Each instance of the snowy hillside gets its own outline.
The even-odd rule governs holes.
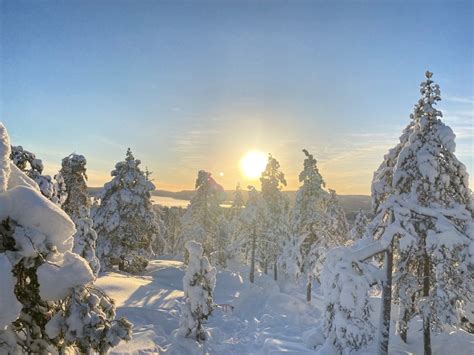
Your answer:
[[[111,354],[147,354],[158,353],[181,354],[276,354],[280,353],[291,354],[315,353],[303,342],[303,334],[314,327],[321,317],[321,301],[316,285],[315,290],[316,294],[311,305],[306,303],[304,284],[299,289],[290,282],[283,280],[276,283],[270,277],[260,274],[254,286],[247,281],[247,270],[243,269],[239,272],[219,271],[214,296],[217,304],[234,306],[233,310],[224,306],[212,314],[205,326],[210,335],[208,341],[200,344],[193,340],[176,336],[180,312],[180,305],[183,301],[182,280],[185,269],[180,261],[164,259],[151,261],[143,276],[134,276],[108,272],[97,279],[96,285],[104,290],[116,300],[118,315],[126,317],[134,324],[132,341],[120,344],[112,350]],[[433,354],[443,354],[470,355],[474,346],[474,336],[461,330],[452,329],[442,334],[433,335]],[[409,336],[409,343],[404,345],[397,336],[391,335],[389,353],[394,354],[419,354],[423,352],[421,328],[421,321],[415,317]],[[378,309],[380,298],[374,297],[372,301],[374,305],[374,309]],[[375,349],[370,349],[360,354],[371,354]]]
[[[110,179],[92,200],[88,193],[87,158],[75,153],[65,156],[55,177],[44,175],[42,161],[21,146],[11,146],[6,129],[0,122],[0,354],[185,354],[301,354],[314,352],[321,355],[377,354],[474,354],[474,201],[466,167],[455,155],[455,132],[441,120],[442,114],[435,106],[441,100],[439,85],[432,80],[433,73],[426,71],[413,112],[396,145],[384,155],[371,184],[371,210],[351,211],[354,218],[349,219],[336,191],[328,187],[313,153],[302,148],[302,169],[298,175],[299,187],[292,200],[284,192],[289,180],[275,155],[250,150],[245,156],[247,175],[259,178],[260,186],[248,185],[246,192],[238,182],[230,202],[218,176],[201,169],[197,171],[193,195],[186,208],[153,205],[152,193],[155,189],[149,169],[127,148],[124,159],[115,164]]]

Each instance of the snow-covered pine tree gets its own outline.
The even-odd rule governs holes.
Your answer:
[[[326,230],[329,237],[335,245],[344,245],[349,238],[349,227],[344,211],[340,205],[338,201],[337,195],[335,190],[329,189],[329,195],[325,201],[325,213],[328,219],[328,225],[326,226]]]
[[[218,230],[218,226],[222,213],[222,209],[219,205],[225,200],[225,194],[222,186],[217,183],[211,175],[211,173],[202,170],[198,172],[195,186],[196,192],[191,200],[183,217],[182,224],[182,234],[180,239],[184,243],[190,240],[195,240],[201,243],[204,249],[204,255],[209,256],[216,250],[216,243]]]
[[[247,262],[248,252],[244,230],[244,228],[241,217],[245,207],[245,202],[240,184],[237,184],[234,194],[231,207],[228,209],[227,218],[228,241],[227,246],[228,255],[227,259],[238,259],[243,257]]]
[[[180,246],[182,245],[180,242],[180,238],[182,226],[182,219],[185,212],[184,208],[178,207],[174,207],[162,206],[162,218],[164,226],[164,238],[166,241],[165,247],[166,245],[165,253],[176,254],[181,252]]]
[[[227,266],[227,262],[235,253],[235,249],[231,248],[233,247],[231,237],[231,227],[230,223],[226,217],[223,214],[217,224],[217,230],[215,244],[215,250],[212,254],[211,262],[212,261],[214,265],[224,268]]]
[[[73,251],[87,260],[95,275],[99,273],[100,263],[96,255],[97,234],[93,227],[93,222],[90,216],[90,209],[91,203],[87,188],[86,160],[84,156],[73,153],[62,159],[62,167],[58,175],[64,181],[67,197],[62,206],[62,207],[71,218],[75,224],[76,228],[76,232],[74,236],[74,244]]]
[[[43,195],[53,202],[61,206],[66,198],[64,182],[61,176],[56,175],[54,180],[51,176],[42,174],[44,167],[42,161],[36,158],[35,154],[26,150],[24,150],[22,146],[12,146],[10,156],[16,166],[39,185],[40,190]]]
[[[245,206],[245,202],[243,196],[242,190],[239,182],[236,187],[236,189],[233,196],[232,204],[230,210],[230,219],[232,219],[236,217],[239,217],[242,210]]]
[[[266,273],[270,263],[273,263],[274,273],[274,279],[277,280],[277,262],[279,258],[284,241],[288,239],[289,231],[289,222],[288,218],[289,206],[289,200],[281,193],[281,188],[287,184],[283,173],[280,169],[280,163],[269,153],[268,161],[265,169],[262,173],[260,180],[261,184],[261,195],[267,206],[269,222],[265,231],[265,237],[261,240],[259,253],[259,257],[263,263],[264,270]]]
[[[473,205],[471,192],[468,186],[468,177],[465,166],[455,157],[455,136],[451,129],[441,121],[442,113],[433,107],[441,100],[439,87],[431,81],[432,73],[426,71],[426,80],[421,83],[421,96],[411,116],[412,121],[404,131],[399,144],[386,155],[385,160],[374,176],[373,189],[377,204],[374,230],[381,230],[379,237],[388,248],[392,244],[394,249],[395,288],[394,299],[400,304],[399,329],[402,338],[406,339],[408,320],[418,314],[423,320],[424,344],[424,354],[431,354],[430,332],[433,327],[439,329],[442,324],[457,324],[462,314],[465,301],[473,291],[474,238]]]
[[[250,264],[249,279],[252,284],[255,279],[255,270],[257,258],[259,258],[258,251],[263,249],[262,243],[269,219],[267,206],[260,193],[252,186],[248,186],[248,197],[246,205],[240,216],[242,226],[240,233],[246,254],[250,252]]]
[[[108,270],[117,264],[120,270],[132,273],[141,273],[148,264],[148,259],[152,254],[152,242],[159,231],[159,227],[151,202],[151,192],[156,188],[140,168],[141,160],[135,159],[130,149],[127,149],[125,161],[118,162],[112,172],[112,180],[105,184],[100,196],[100,204],[94,216],[95,227],[98,235],[97,248],[97,254],[101,262],[101,268]]]
[[[302,149],[305,157],[303,168],[299,175],[299,180],[302,184],[296,194],[295,204],[291,212],[290,220],[291,234],[285,246],[282,257],[282,264],[288,274],[294,277],[298,278],[305,274],[308,281],[307,286],[307,300],[310,301],[311,297],[312,280],[314,268],[318,253],[314,253],[319,246],[323,246],[325,242],[324,229],[325,216],[322,209],[322,202],[327,193],[323,189],[325,184],[321,175],[317,167],[317,160],[306,149]]]
[[[9,161],[10,147],[5,127],[0,123],[0,299],[0,354],[39,353],[96,352],[105,353],[122,339],[130,339],[131,324],[123,318],[115,320],[113,301],[102,292],[92,287],[89,283],[95,278],[86,260],[72,252],[74,225],[65,212],[41,195],[38,185],[13,164]]]
[[[369,221],[365,213],[362,209],[360,209],[356,216],[353,227],[350,232],[350,239],[354,241],[360,239],[364,236]]]
[[[67,198],[67,190],[65,182],[63,176],[59,173],[55,175],[54,174],[53,183],[53,196],[50,200],[55,203],[59,206],[62,207]]]
[[[203,248],[200,243],[193,241],[187,241],[185,246],[188,252],[189,258],[187,269],[183,281],[183,287],[185,302],[182,307],[182,312],[180,320],[180,326],[179,333],[184,336],[194,338],[198,341],[202,341],[206,340],[206,334],[202,323],[209,318],[214,308],[213,293],[216,281],[216,269],[210,265],[208,258],[203,255]]]
[[[155,220],[157,224],[158,228],[158,234],[157,232],[153,241],[152,248],[155,255],[160,255],[164,253],[169,253],[171,249],[168,245],[168,234],[167,227],[164,221],[165,214],[165,210],[163,206],[154,204],[153,206],[153,211],[155,215]]]

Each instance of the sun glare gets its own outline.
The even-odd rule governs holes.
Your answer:
[[[248,151],[243,157],[240,162],[240,166],[243,173],[247,178],[252,179],[256,179],[260,177],[262,172],[264,171],[267,163],[267,154],[261,151]]]

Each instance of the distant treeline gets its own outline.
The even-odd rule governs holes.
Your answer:
[[[370,196],[362,195],[338,195],[339,201],[344,210],[349,221],[353,221],[357,212],[361,209],[368,214],[371,215],[371,203]],[[196,191],[190,190],[184,190],[175,192],[163,190],[156,190],[151,193],[154,196],[168,197],[180,200],[185,200],[189,201],[194,195]],[[292,204],[295,199],[296,191],[282,191],[290,200]],[[234,193],[234,190],[226,190],[226,202],[232,202],[232,197]],[[101,187],[89,187],[89,192],[92,196],[96,194],[100,191]],[[247,198],[247,191],[242,191],[245,201]]]

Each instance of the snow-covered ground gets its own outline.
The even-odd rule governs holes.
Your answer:
[[[180,305],[183,301],[182,281],[184,270],[181,261],[162,259],[151,262],[143,276],[134,276],[115,273],[107,273],[100,276],[95,285],[100,287],[116,300],[118,315],[127,317],[134,325],[133,340],[128,343],[123,342],[112,350],[112,354],[154,354],[158,353],[179,354],[295,354],[314,353],[303,342],[302,334],[316,325],[321,315],[320,300],[316,294],[311,305],[306,302],[304,284],[299,287],[288,281],[274,282],[271,277],[263,275],[257,277],[255,285],[248,283],[246,269],[240,269],[239,272],[223,271],[218,272],[214,297],[217,304],[234,306],[233,310],[216,309],[206,325],[209,335],[208,341],[201,345],[190,339],[183,338],[176,335],[180,312]],[[433,354],[474,354],[474,336],[460,330],[453,329],[442,334],[433,334]],[[414,319],[409,336],[409,344],[403,344],[395,334],[391,335],[390,354],[422,354],[422,344],[421,323]],[[373,298],[374,308],[378,308],[379,299]],[[368,349],[365,354],[375,352]]]

